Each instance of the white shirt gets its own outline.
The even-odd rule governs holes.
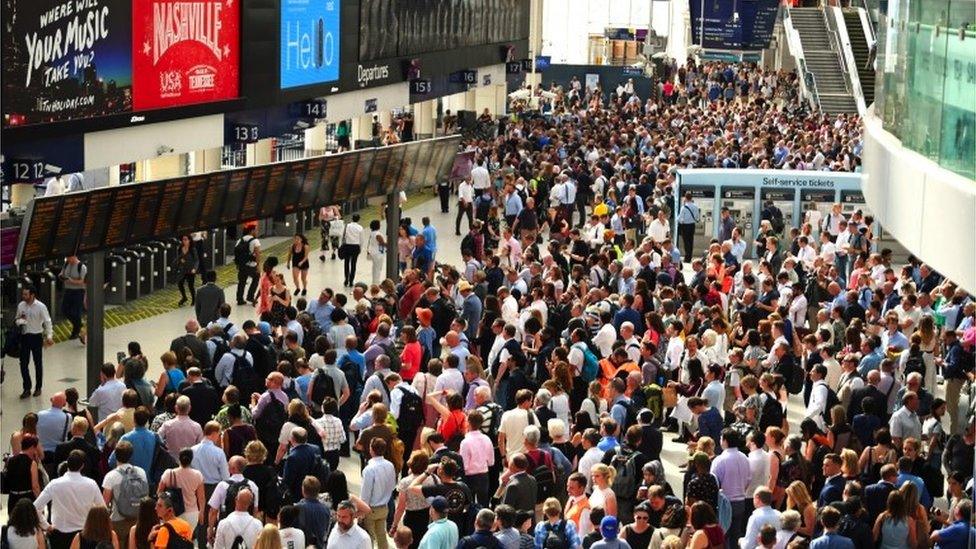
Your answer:
[[[35,298],[33,303],[29,304],[25,301],[19,302],[16,312],[16,323],[23,326],[24,332],[28,334],[43,334],[45,338],[53,338],[52,321],[46,305]]]
[[[458,189],[458,196],[459,200],[464,202],[467,206],[473,203],[474,192],[474,188],[469,182],[465,180],[460,183]]]
[[[112,379],[100,385],[92,394],[89,399],[89,407],[98,407],[98,422],[102,421],[122,407],[122,395],[126,389],[124,382],[118,379]]]
[[[812,246],[808,245],[798,249],[797,257],[803,264],[806,270],[808,271],[812,270],[817,255]]]
[[[749,451],[748,458],[751,475],[751,480],[746,489],[746,497],[752,497],[757,488],[768,485],[770,478],[770,456],[768,452],[760,448],[760,449]]]
[[[656,244],[664,241],[667,237],[668,232],[670,231],[669,223],[666,219],[663,223],[658,219],[654,219],[649,226],[648,233]]]
[[[666,362],[670,370],[674,370],[680,366],[681,356],[684,350],[684,342],[678,337],[671,337],[668,342],[668,347],[666,353]]]
[[[348,244],[361,246],[363,241],[364,231],[363,227],[359,223],[351,222],[344,227],[341,244]]]
[[[83,476],[78,472],[67,471],[64,475],[53,480],[44,488],[34,503],[41,520],[41,526],[46,529],[48,522],[45,518],[45,509],[48,503],[52,504],[50,523],[59,532],[75,532],[83,529],[89,509],[94,506],[105,506],[104,500],[98,486],[95,481]]]
[[[847,256],[848,248],[850,244],[850,239],[851,233],[846,230],[837,235],[835,242],[834,240],[835,250],[835,254],[842,256]]]
[[[821,430],[825,429],[825,425],[823,417],[823,413],[826,407],[828,394],[828,388],[825,380],[819,380],[813,384],[809,401],[806,412],[805,417],[813,419]]]
[[[802,327],[805,325],[808,306],[807,299],[804,294],[800,293],[790,303],[788,314],[788,317],[794,327]]]
[[[589,486],[592,482],[590,473],[593,466],[601,462],[605,452],[601,451],[598,447],[594,446],[587,450],[579,460],[578,469],[588,480],[588,484]]]
[[[450,390],[463,395],[464,380],[463,376],[458,368],[445,368],[435,383],[435,392],[445,390]]]
[[[350,529],[345,532],[341,531],[341,527],[337,524],[330,532],[327,542],[327,547],[332,548],[353,549],[371,549],[372,545],[370,536],[364,529],[355,523]]]
[[[488,189],[490,186],[490,174],[486,167],[480,165],[473,168],[470,173],[472,182],[472,187],[479,190]]]
[[[518,301],[512,296],[510,295],[504,299],[501,305],[501,315],[507,324],[518,325],[519,316],[518,311]]]
[[[528,419],[529,415],[527,410],[520,408],[514,408],[503,413],[499,427],[499,431],[505,435],[505,458],[510,459],[517,453],[524,452],[524,428],[530,424]],[[538,419],[534,418],[534,424],[538,425]]]
[[[593,338],[593,342],[598,348],[603,358],[609,357],[612,351],[612,346],[618,338],[616,331],[613,325],[608,323],[602,326],[595,336]]]
[[[383,236],[383,233],[379,230],[371,232],[367,249],[368,256],[372,258],[376,258],[385,252],[385,247],[381,247],[379,241],[379,237]]]
[[[297,528],[291,527],[289,528],[283,528],[279,530],[282,547],[282,549],[303,549],[306,547],[305,532]]]
[[[240,511],[233,511],[227,516],[219,521],[217,526],[213,549],[228,549],[233,545],[234,539],[238,536],[242,537],[245,545],[249,548],[253,547],[262,528],[261,522],[246,512]]]

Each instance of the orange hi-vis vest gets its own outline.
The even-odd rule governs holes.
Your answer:
[[[590,509],[590,504],[587,497],[584,495],[580,501],[576,501],[571,498],[571,501],[565,513],[566,519],[572,521],[575,525],[578,532],[581,527],[580,523],[583,511]]]

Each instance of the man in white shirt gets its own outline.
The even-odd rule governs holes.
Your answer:
[[[96,423],[100,423],[112,414],[119,410],[122,405],[122,395],[126,389],[124,382],[115,376],[115,366],[109,363],[103,364],[100,370],[100,383],[99,387],[95,389],[89,398],[88,408],[96,407],[98,412]]]
[[[21,347],[20,368],[23,380],[23,391],[20,395],[20,399],[25,399],[31,397],[31,381],[29,369],[29,364],[32,356],[34,362],[37,381],[33,396],[40,396],[42,391],[43,373],[43,366],[42,352],[44,347],[53,345],[53,329],[52,322],[47,306],[36,298],[36,291],[33,287],[27,286],[22,291],[22,300],[17,306],[15,317],[15,322],[21,331],[20,342]]]
[[[601,352],[601,358],[607,358],[611,354],[613,345],[618,338],[617,333],[613,325],[610,321],[610,313],[603,313],[600,318],[604,323],[593,338],[593,342]]]
[[[471,177],[472,189],[476,195],[480,196],[485,191],[489,189],[491,184],[490,178],[490,174],[487,168],[487,161],[484,159],[480,159],[480,161],[476,162],[476,166],[471,171]]]
[[[753,502],[755,509],[750,516],[748,520],[745,536],[738,540],[739,547],[742,549],[753,549],[759,547],[759,534],[763,527],[768,524],[778,529],[781,524],[780,513],[771,507],[772,498],[772,494],[767,487],[762,487],[757,489],[753,498]]]
[[[664,210],[659,210],[658,215],[650,224],[648,228],[648,235],[650,236],[654,243],[659,244],[669,237],[670,230],[670,225]]]
[[[593,466],[601,462],[605,452],[599,449],[600,436],[597,430],[592,428],[587,430],[583,433],[582,440],[582,445],[584,452],[579,461],[578,468],[579,472],[585,476],[589,485],[592,486],[591,470]]]
[[[467,179],[461,181],[458,187],[458,210],[456,218],[456,236],[461,236],[460,228],[462,217],[467,216],[469,231],[473,222],[473,203],[475,190],[470,181]],[[474,170],[471,172],[473,177]]]
[[[372,549],[372,544],[368,533],[356,523],[357,507],[351,500],[345,500],[337,504],[335,515],[335,526],[330,532],[326,546],[330,548],[355,549]]]
[[[826,427],[823,415],[826,410],[829,389],[825,380],[827,373],[827,368],[822,364],[817,364],[810,373],[810,378],[813,382],[809,400],[805,414],[805,418],[813,419],[821,430],[825,430]]]
[[[531,409],[534,398],[533,393],[526,389],[520,389],[515,396],[516,407],[505,412],[502,416],[498,433],[498,446],[504,462],[516,454],[524,452],[524,431],[526,426],[538,424],[538,420]]]
[[[221,481],[217,484],[208,502],[209,521],[207,521],[209,526],[208,531],[209,539],[213,540],[216,532],[215,526],[218,521],[221,510],[224,504],[230,483],[237,483],[247,480],[247,485],[254,497],[253,501],[259,501],[259,494],[257,485],[253,481],[245,479],[242,473],[243,469],[246,465],[246,460],[241,456],[232,456],[228,462],[229,472],[229,478]]]
[[[67,472],[60,477],[53,479],[41,492],[33,503],[37,510],[42,529],[47,531],[50,525],[52,529],[48,536],[52,549],[69,549],[75,535],[83,529],[90,507],[105,505],[103,496],[95,481],[82,475],[81,470],[87,460],[82,450],[73,450],[69,455],[67,461]],[[51,506],[50,524],[45,516],[45,509],[50,502]]]
[[[217,527],[213,549],[230,549],[233,545],[235,540],[239,535],[243,540],[245,547],[254,547],[256,540],[262,529],[262,525],[260,521],[252,516],[250,512],[255,496],[247,489],[242,488],[237,494],[234,511],[220,521]]]

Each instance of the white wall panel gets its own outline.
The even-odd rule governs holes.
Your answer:
[[[219,114],[209,116],[88,133],[84,136],[85,164],[86,169],[103,168],[129,162],[149,159],[158,157],[160,146],[173,149],[169,154],[179,154],[204,149],[223,146],[224,138],[224,116]]]

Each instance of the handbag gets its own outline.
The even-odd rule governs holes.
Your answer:
[[[672,408],[676,406],[678,401],[677,391],[674,387],[668,386],[664,386],[661,391],[662,397],[662,406],[665,408]]]
[[[183,492],[181,488],[177,487],[175,484],[162,490],[169,498],[172,503],[173,511],[176,516],[179,516],[185,513],[185,503],[183,497]],[[175,474],[171,468],[169,471],[171,477]]]
[[[341,259],[345,259],[350,256],[350,250],[349,246],[346,242],[346,239],[348,231],[348,225],[342,235],[342,240],[339,247],[338,252],[338,257]]]

